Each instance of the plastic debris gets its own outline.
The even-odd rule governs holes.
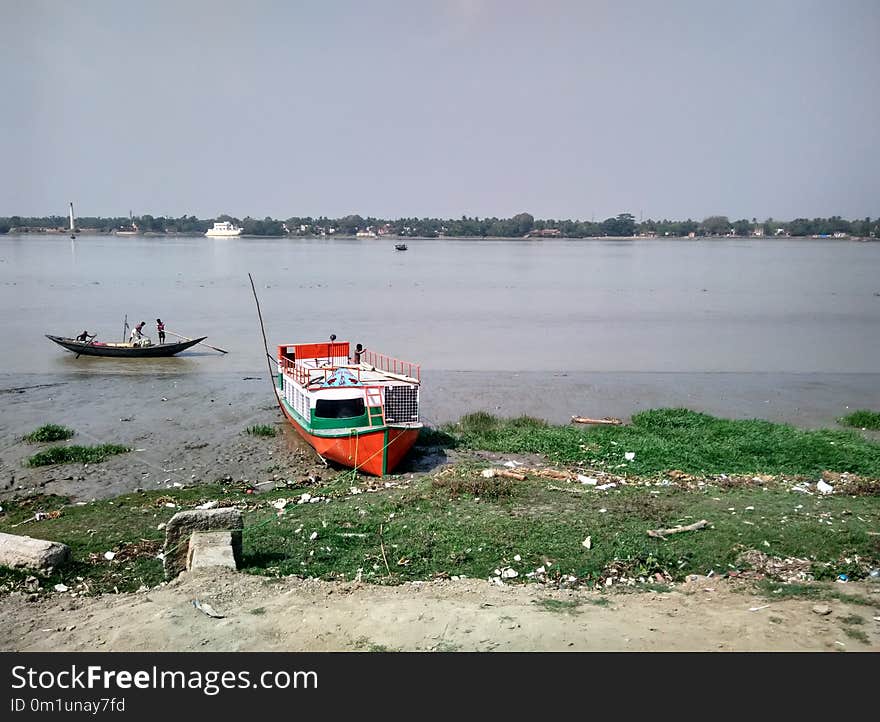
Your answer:
[[[518,577],[518,572],[512,568],[506,567],[501,571],[501,578],[506,579],[514,578]]]
[[[521,561],[521,555],[518,554],[513,557],[514,561],[518,561],[517,562]]]
[[[816,488],[820,493],[825,494],[830,494],[834,492],[834,487],[827,483],[823,480],[819,480],[816,484]]]
[[[625,460],[630,461],[634,460],[635,456],[635,452],[625,452],[624,456]]]
[[[68,591],[68,587],[64,584],[63,583],[59,583],[59,584],[54,585],[54,590],[57,592],[64,592]]]
[[[582,541],[582,546],[588,550],[590,550],[592,545],[591,538],[591,536],[587,536],[583,542]]]
[[[193,599],[192,603],[194,607],[208,616],[214,618],[223,618],[224,616],[213,609],[208,603],[202,602],[197,599]]]
[[[588,485],[595,485],[598,483],[597,479],[580,474],[578,474],[577,479],[581,484]]]
[[[116,553],[112,551],[108,551],[103,554],[105,560],[109,561],[113,560],[116,555]]]
[[[313,531],[309,538],[310,541],[314,541],[318,536],[318,533]]]
[[[195,507],[195,509],[201,510],[205,510],[212,509],[217,507],[219,503],[217,500],[213,500],[206,502]]]

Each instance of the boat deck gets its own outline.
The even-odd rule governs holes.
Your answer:
[[[305,387],[321,386],[328,387],[348,387],[420,385],[420,367],[416,364],[404,361],[368,350],[362,351],[360,363],[353,363],[350,359],[348,342],[279,345],[278,350],[279,371],[292,377],[294,381]]]

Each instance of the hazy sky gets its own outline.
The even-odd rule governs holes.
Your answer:
[[[0,215],[65,214],[67,201],[74,200],[78,215],[179,214],[289,217],[293,215],[504,216],[526,211],[543,218],[602,218],[628,211],[639,217],[768,217],[880,215],[880,4],[877,0],[611,1],[417,1],[301,2],[0,0]]]

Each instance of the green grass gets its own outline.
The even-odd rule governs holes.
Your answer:
[[[546,599],[536,600],[533,603],[543,608],[544,610],[552,612],[574,614],[578,613],[578,608],[581,603],[577,600],[562,600],[547,598]]]
[[[255,425],[247,428],[245,432],[253,436],[270,437],[274,437],[276,434],[276,429],[274,426],[262,424],[264,425]]]
[[[105,444],[97,446],[70,446],[52,447],[33,455],[27,459],[27,465],[33,467],[70,463],[100,463],[110,456],[127,452],[132,450],[128,447],[114,444]]]
[[[777,599],[782,598],[828,600],[836,600],[847,603],[868,606],[875,606],[875,602],[863,596],[850,594],[839,591],[835,585],[830,586],[823,583],[781,583],[765,579],[758,582],[757,587],[764,597]]]
[[[854,427],[864,429],[880,430],[880,412],[865,410],[858,410],[839,419],[840,423],[846,426]]]
[[[843,572],[856,580],[880,564],[880,545],[872,534],[880,524],[877,485],[858,495],[811,496],[793,493],[784,485],[712,485],[690,489],[668,486],[622,485],[604,492],[579,488],[579,495],[553,489],[561,484],[533,477],[522,481],[481,477],[481,463],[462,462],[433,476],[416,476],[405,485],[352,496],[349,488],[358,482],[346,471],[307,486],[246,495],[243,487],[222,484],[138,493],[71,507],[55,496],[4,502],[0,530],[64,542],[71,546],[75,561],[43,584],[61,582],[75,588],[81,575],[92,591],[133,590],[162,580],[162,563],[149,553],[123,563],[103,562],[103,554],[125,544],[162,542],[165,533],[155,528],[178,511],[212,499],[244,504],[243,571],[269,577],[294,575],[389,584],[451,576],[487,579],[501,567],[513,567],[520,575],[509,583],[528,582],[527,574],[543,566],[550,582],[574,576],[580,584],[597,585],[610,575],[646,579],[642,588],[651,588],[657,573],[670,580],[736,568],[742,551],[754,548],[774,557],[808,558],[816,578],[833,578]],[[663,469],[806,473],[811,469],[871,471],[876,468],[878,448],[852,432],[806,432],[766,422],[729,422],[681,410],[639,413],[631,427],[605,427],[591,431],[549,425],[535,419],[498,420],[486,414],[471,415],[446,431],[456,444],[544,452],[552,458],[587,463],[604,460],[606,468],[616,468],[626,450],[637,453],[627,472]],[[817,586],[768,583],[767,596],[806,594],[844,599],[840,592],[813,591]],[[649,537],[646,530],[687,524],[706,518],[711,527],[662,539]],[[270,502],[278,498],[296,499],[303,490],[330,499],[327,503],[288,505],[280,516]],[[13,527],[38,513],[60,510],[62,515]],[[24,579],[18,572],[1,572],[13,581]],[[593,538],[590,551],[581,546],[586,536]],[[47,450],[56,454],[83,446]]]
[[[408,488],[348,496],[347,486],[331,480],[325,485],[302,488],[332,498],[329,503],[288,505],[281,517],[269,502],[278,498],[296,498],[301,489],[277,490],[253,496],[230,484],[146,492],[64,508],[61,516],[12,528],[37,512],[61,509],[64,499],[41,497],[4,503],[0,530],[64,542],[71,546],[76,563],[60,572],[66,584],[73,574],[87,577],[93,589],[129,589],[162,580],[161,561],[150,558],[124,564],[88,563],[89,553],[101,555],[122,543],[165,538],[155,527],[178,511],[211,499],[261,504],[244,513],[243,570],[260,576],[296,575],[349,580],[358,577],[383,585],[455,575],[486,579],[504,565],[520,572],[514,583],[527,582],[526,574],[544,565],[551,580],[571,574],[583,584],[596,585],[611,565],[627,576],[648,578],[658,571],[680,581],[688,574],[722,573],[733,566],[744,549],[758,549],[774,556],[810,558],[816,571],[834,576],[847,558],[859,557],[867,568],[880,566],[880,550],[871,532],[880,524],[880,508],[875,497],[806,497],[778,488],[741,487],[695,491],[664,487],[655,495],[638,486],[578,495],[550,490],[544,481],[519,482],[512,496],[479,499],[466,495],[455,496],[425,478],[413,480]],[[655,540],[645,530],[703,519],[711,521],[711,528]],[[580,545],[587,534],[593,538],[591,551]]]
[[[870,640],[867,634],[862,630],[858,629],[854,629],[850,627],[846,627],[843,631],[847,636],[860,642],[869,646]]]
[[[624,474],[648,475],[675,469],[696,475],[753,473],[816,475],[826,470],[880,477],[880,444],[865,439],[855,432],[832,430],[801,430],[789,425],[757,420],[726,420],[683,409],[659,409],[636,414],[628,426],[587,429],[571,426],[551,426],[542,421],[528,417],[503,419],[481,412],[465,416],[458,423],[444,426],[443,431],[453,437],[457,446],[506,453],[541,453],[556,461],[581,464]],[[635,452],[632,462],[625,459],[625,452]]]
[[[49,442],[66,440],[73,437],[75,433],[74,429],[54,424],[45,424],[23,437],[24,441],[32,443]]]

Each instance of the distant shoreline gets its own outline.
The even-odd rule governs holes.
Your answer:
[[[368,242],[412,240],[417,241],[440,241],[457,240],[480,241],[527,241],[531,242],[558,241],[662,241],[667,240],[694,241],[709,240],[714,242],[751,240],[765,242],[798,240],[802,241],[825,240],[843,242],[847,241],[878,242],[880,238],[867,236],[855,236],[835,237],[827,235],[793,236],[788,235],[760,236],[722,236],[702,235],[690,237],[677,235],[591,236],[518,237],[514,236],[411,236],[387,235],[365,238],[350,234],[317,235],[313,234],[299,235],[266,235],[248,234],[219,238],[206,237],[204,233],[184,232],[153,232],[117,234],[111,231],[105,231],[98,229],[79,229],[74,232],[78,236],[102,236],[124,238],[169,238],[186,237],[225,241],[237,239],[342,240],[361,240]],[[12,230],[5,233],[0,233],[0,237],[51,236],[68,236],[69,230],[41,230],[28,231]]]

